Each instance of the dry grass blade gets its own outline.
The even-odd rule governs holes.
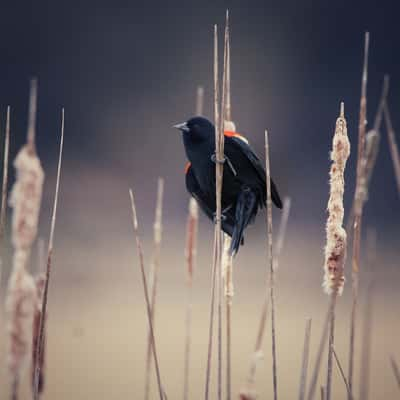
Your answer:
[[[395,133],[392,125],[389,108],[387,103],[385,103],[384,110],[385,123],[386,125],[390,151],[392,159],[395,175],[398,193],[400,197],[400,157],[398,147],[396,140]]]
[[[163,202],[164,182],[163,178],[159,178],[157,188],[157,197],[155,213],[155,220],[153,228],[154,234],[154,251],[151,265],[149,281],[150,281],[151,305],[151,316],[154,330],[155,320],[155,315],[157,291],[158,273],[160,262],[161,245],[162,235],[162,208]],[[150,389],[150,385],[151,355],[151,336],[149,331],[148,335],[147,348],[146,366],[145,389],[145,399],[149,399]]]
[[[332,378],[332,362],[335,328],[335,311],[337,296],[341,294],[343,290],[344,280],[344,268],[346,256],[346,231],[342,228],[344,213],[343,199],[344,191],[344,173],[347,160],[350,154],[350,144],[347,135],[347,130],[346,121],[344,115],[344,104],[341,102],[340,114],[336,121],[335,132],[333,138],[331,157],[332,163],[330,170],[330,195],[328,203],[328,217],[326,225],[326,239],[323,286],[326,293],[331,296],[330,307],[330,327],[328,353],[327,382],[326,385],[326,399],[330,400],[331,396]]]
[[[38,332],[35,350],[35,356],[33,394],[34,400],[38,400],[40,395],[40,379],[44,348],[45,340],[45,327],[47,311],[48,293],[51,271],[51,267],[53,248],[54,237],[59,191],[63,149],[64,135],[64,124],[65,118],[64,109],[62,109],[61,134],[57,173],[55,193],[51,222],[50,232],[47,256],[46,271],[46,275],[44,285],[41,311],[38,326]]]
[[[396,361],[394,357],[395,356],[391,356],[390,358],[390,362],[395,379],[400,390],[400,370]]]
[[[320,396],[321,400],[325,400],[325,389],[322,385],[320,388]]]
[[[353,399],[349,386],[347,381],[342,367],[336,352],[334,348],[332,348],[332,352],[334,356],[335,360],[341,376],[346,387],[347,392],[349,396]]]
[[[198,218],[198,206],[195,199],[191,197],[189,204],[189,212],[187,221],[186,238],[186,247],[185,252],[187,275],[187,297],[186,324],[185,347],[184,372],[183,397],[184,400],[189,400],[189,379],[190,357],[192,323],[192,290],[193,276],[196,262],[197,244]]]
[[[365,140],[367,113],[367,89],[368,67],[369,33],[366,31],[365,38],[364,57],[361,92],[358,140],[357,165],[357,171],[356,186],[354,198],[354,218],[353,237],[352,272],[352,305],[350,329],[349,363],[348,378],[348,382],[351,395],[353,392],[354,356],[356,321],[357,313],[358,291],[360,260],[361,235],[362,213],[365,196],[364,171],[363,160],[364,160]],[[350,400],[350,395],[347,400]]]
[[[266,175],[267,197],[267,238],[269,258],[269,268],[270,278],[269,282],[270,288],[271,316],[272,353],[273,385],[274,400],[277,400],[278,396],[277,391],[277,369],[276,346],[275,321],[275,309],[274,286],[274,264],[273,259],[272,224],[272,209],[271,190],[270,167],[269,144],[268,135],[268,131],[265,131],[265,142],[266,164]]]
[[[144,259],[142,247],[138,229],[138,223],[136,210],[133,193],[131,189],[129,189],[129,193],[131,202],[132,214],[132,222],[136,241],[136,245],[138,252],[140,268],[141,272],[145,298],[147,310],[148,321],[152,344],[152,347],[151,345],[155,366],[160,400],[164,400],[165,397],[162,385],[157,354],[156,349],[155,339],[151,315],[151,309],[150,298],[148,290],[147,282],[144,265]]]
[[[308,368],[309,352],[310,346],[311,328],[311,324],[312,320],[308,318],[306,325],[305,336],[303,350],[302,364],[300,382],[299,396],[299,400],[304,400],[305,396],[306,389],[307,375]]]

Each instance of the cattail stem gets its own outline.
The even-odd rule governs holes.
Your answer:
[[[320,370],[323,355],[327,339],[328,339],[328,335],[330,316],[330,311],[329,308],[324,321],[324,323],[318,348],[317,355],[312,375],[310,382],[308,394],[307,399],[312,400],[314,399],[315,393],[317,386],[317,382]]]
[[[307,320],[305,334],[303,350],[302,364],[300,382],[299,396],[299,400],[304,400],[305,396],[306,389],[307,375],[308,368],[309,352],[310,347],[311,327],[311,322],[312,322],[311,318]]]
[[[35,151],[35,137],[36,125],[37,103],[37,97],[38,83],[36,78],[33,78],[30,83],[30,91],[29,108],[28,123],[27,140],[27,144],[29,148],[33,151]]]
[[[331,293],[330,316],[329,334],[328,351],[328,363],[327,372],[326,395],[326,400],[331,400],[332,375],[333,353],[335,333],[335,313],[337,294],[336,292]]]
[[[50,280],[54,235],[57,211],[58,200],[60,180],[63,148],[64,136],[64,122],[65,118],[64,109],[62,109],[61,136],[57,171],[56,186],[51,222],[49,241],[47,256],[46,275],[43,292],[43,296],[37,341],[35,351],[35,358],[36,362],[34,368],[34,377],[33,394],[34,400],[38,400],[40,393],[39,386],[40,382],[41,364],[40,360],[42,360],[44,348],[45,327],[47,310],[47,304],[49,284]]]
[[[151,307],[151,314],[153,329],[155,324],[155,314],[157,291],[158,273],[160,262],[160,258],[162,234],[162,208],[163,200],[164,182],[163,178],[159,178],[157,188],[157,196],[154,227],[154,250],[152,264],[151,262],[150,279]],[[150,374],[152,357],[151,356],[151,336],[149,331],[147,345],[146,369],[145,386],[145,399],[149,399],[150,389]]]
[[[354,349],[355,345],[356,321],[357,314],[358,294],[360,258],[362,216],[364,193],[364,183],[363,185],[364,171],[363,161],[364,159],[365,139],[367,115],[367,89],[368,67],[369,33],[366,32],[365,36],[364,59],[361,92],[359,124],[358,143],[357,170],[356,187],[354,201],[355,206],[354,211],[353,242],[352,267],[352,305],[350,329],[349,363],[348,378],[348,382],[351,394],[353,394]],[[351,400],[351,396],[348,395],[348,400]]]
[[[152,344],[152,347],[151,345],[155,366],[160,400],[164,400],[165,398],[162,384],[156,348],[155,339],[152,320],[151,315],[151,306],[150,299],[147,282],[144,265],[144,257],[143,253],[142,246],[139,234],[137,216],[133,193],[131,188],[129,192],[131,202],[132,216],[132,222],[135,236],[136,244],[137,249],[139,258],[139,262],[141,273],[147,311],[148,322]]]
[[[192,294],[193,276],[196,262],[197,244],[198,218],[198,206],[195,199],[191,197],[189,204],[189,213],[187,221],[186,238],[186,248],[185,252],[187,275],[187,297],[186,324],[185,349],[184,372],[183,399],[188,400],[189,398],[189,378],[190,356],[192,321]]]

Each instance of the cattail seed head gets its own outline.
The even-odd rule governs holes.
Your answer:
[[[328,203],[328,216],[326,228],[327,240],[325,250],[324,276],[323,287],[326,293],[330,294],[335,292],[341,295],[345,279],[344,276],[344,268],[346,253],[346,232],[342,226],[344,214],[343,200],[344,188],[344,172],[347,160],[350,154],[350,143],[347,134],[347,126],[344,114],[344,108],[342,102],[340,115],[337,120],[333,141],[333,146],[331,154],[332,165],[330,171],[330,195]]]
[[[10,198],[9,203],[13,209],[12,222],[12,241],[14,248],[29,250],[37,234],[38,219],[42,195],[42,190],[44,178],[44,173],[40,161],[35,152],[30,149],[28,145],[24,145],[18,154],[14,162],[16,170],[16,181],[13,187]]]

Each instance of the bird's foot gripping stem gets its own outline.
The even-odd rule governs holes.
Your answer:
[[[222,210],[221,215],[221,222],[225,221],[228,217],[224,214],[232,208],[232,204]],[[213,219],[215,225],[218,221],[218,219],[216,213],[217,212],[213,213]]]
[[[213,153],[211,156],[211,158],[212,162],[216,163],[221,164],[223,165],[226,161],[228,165],[228,166],[235,177],[236,175],[237,177],[237,173],[233,165],[228,157],[224,155],[222,159],[221,160],[217,159],[216,154],[217,153]]]

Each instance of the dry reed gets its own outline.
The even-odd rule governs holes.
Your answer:
[[[189,398],[189,379],[190,357],[192,323],[192,298],[193,276],[196,262],[197,246],[198,220],[198,206],[195,199],[191,198],[189,202],[189,211],[187,220],[185,256],[186,260],[187,282],[187,298],[186,321],[185,349],[184,370],[183,399],[188,400]]]
[[[49,240],[48,248],[47,252],[46,271],[43,293],[41,301],[41,308],[38,325],[38,332],[34,352],[34,361],[35,359],[34,370],[33,395],[34,400],[38,400],[40,395],[40,386],[41,368],[44,362],[45,330],[47,314],[48,293],[51,273],[55,226],[56,221],[60,181],[62,160],[64,137],[64,130],[65,114],[64,109],[62,109],[60,146],[57,170],[56,184],[53,207],[51,221]]]
[[[149,327],[152,344],[151,346],[154,360],[159,393],[160,400],[164,400],[166,398],[163,387],[161,382],[161,378],[159,366],[154,333],[151,315],[151,306],[150,299],[147,282],[144,265],[144,258],[141,241],[139,233],[137,216],[133,193],[131,188],[129,192],[131,203],[132,219],[132,223],[135,236],[136,245],[138,253],[140,270],[141,272],[142,280],[144,291],[147,313]]]
[[[311,317],[309,320],[308,318],[306,325],[304,342],[303,351],[302,363],[301,372],[300,383],[299,396],[299,400],[304,400],[306,391],[307,374],[308,368],[309,352],[310,348],[311,326],[311,321],[312,323]]]
[[[325,292],[331,296],[330,309],[330,327],[328,353],[328,360],[326,392],[326,399],[330,400],[331,396],[332,376],[332,353],[334,344],[335,316],[336,298],[343,292],[344,278],[344,269],[346,254],[346,233],[342,226],[344,214],[343,200],[344,190],[344,173],[347,160],[350,154],[350,144],[347,135],[347,130],[346,121],[344,115],[344,104],[341,102],[340,114],[336,122],[335,132],[333,138],[331,157],[332,163],[330,171],[330,195],[328,203],[328,217],[326,227],[326,233],[327,237],[325,250],[324,275],[323,285]]]
[[[162,208],[163,202],[164,182],[163,178],[158,178],[157,191],[157,196],[155,212],[155,221],[153,227],[153,237],[154,242],[153,255],[151,264],[149,280],[150,285],[149,290],[151,294],[151,314],[153,329],[155,325],[155,313],[157,293],[158,274],[160,262],[160,258],[162,234]],[[146,361],[145,391],[145,400],[149,399],[150,391],[150,385],[151,355],[151,336],[149,331],[148,335]]]
[[[355,343],[356,322],[357,314],[358,294],[360,259],[361,235],[362,213],[365,196],[364,173],[364,167],[363,163],[364,157],[367,114],[367,89],[368,67],[369,33],[367,31],[365,37],[364,56],[361,89],[360,109],[358,135],[358,140],[356,181],[356,185],[354,197],[354,215],[353,238],[352,265],[352,303],[350,329],[350,338],[348,372],[348,382],[351,394],[353,394],[354,351]],[[348,400],[351,400],[351,396],[348,396]]]

